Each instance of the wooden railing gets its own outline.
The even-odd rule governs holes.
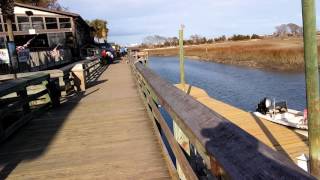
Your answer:
[[[98,75],[98,71],[101,67],[101,64],[99,60],[100,59],[94,58],[81,63],[76,64],[72,69],[72,74],[74,83],[77,88],[78,91],[85,91],[85,88],[86,90],[88,84]]]
[[[61,95],[65,96],[75,90],[74,85],[78,91],[85,91],[86,84],[87,84],[91,77],[97,77],[97,71],[100,67],[99,59],[93,58],[65,66],[59,69],[37,72],[21,73],[17,74],[18,79],[14,79],[14,75],[1,75],[0,78],[0,142],[4,140],[44,109],[50,105],[55,106],[59,105]],[[81,67],[80,69],[76,67]]]
[[[146,64],[148,63],[149,55],[148,51],[140,51],[142,52],[138,51],[138,52],[136,51],[134,52],[130,52],[130,54],[131,58],[137,60],[135,61],[139,61],[145,64]]]
[[[0,62],[0,74],[8,74],[15,71],[16,72],[32,72],[50,69],[57,68],[70,63],[73,61],[72,58],[72,54],[70,49],[63,49],[57,50],[54,56],[51,55],[52,51],[45,49],[41,50],[39,49],[34,51],[32,50],[29,55],[29,60],[26,62],[19,62],[19,64],[18,69],[15,70],[10,67],[10,64]]]
[[[29,121],[37,114],[50,105],[54,106],[58,106],[60,103],[60,92],[56,82],[50,78],[49,74],[41,73],[30,76],[7,81],[0,84],[0,142],[4,140],[8,137],[19,128]]]
[[[212,179],[216,178],[227,179],[315,179],[281,154],[273,150],[249,134],[215,112],[211,110],[193,98],[158,76],[148,68],[144,66],[142,62],[131,63],[133,73],[136,78],[138,86],[157,131],[161,134],[161,144],[164,144],[163,139],[165,139],[169,146],[164,146],[164,155],[171,149],[176,160],[176,164],[171,158],[166,158],[172,176],[181,179]],[[173,122],[173,129],[169,129],[168,119],[163,116],[163,110],[169,115]]]
[[[88,82],[89,82],[93,79],[95,78],[98,73],[97,69],[98,70],[101,66],[101,63],[99,59],[94,59],[96,60],[93,60],[89,62],[84,65],[84,70],[87,83]]]
[[[65,96],[69,94],[74,90],[74,85],[79,86],[75,88],[80,91],[81,91],[81,86],[83,86],[83,90],[85,90],[85,85],[88,81],[92,79],[92,77],[96,75],[97,71],[100,67],[100,64],[98,59],[94,57],[88,59],[73,63],[62,67],[58,69],[51,70],[41,71],[41,73],[47,73],[49,74],[51,79],[58,79],[59,84],[61,91],[62,96]],[[0,83],[6,81],[15,79],[13,74],[8,74],[6,75],[0,75]],[[17,76],[19,78],[27,77],[29,76],[38,74],[40,72],[29,72],[25,73],[18,73]],[[82,76],[86,78],[82,82],[81,80]],[[77,74],[80,77],[76,77]],[[77,67],[79,68],[74,68]]]

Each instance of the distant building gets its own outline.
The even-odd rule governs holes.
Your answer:
[[[84,46],[93,42],[92,32],[91,34],[92,29],[83,19],[79,14],[61,11],[52,10],[48,9],[19,3],[15,3],[15,9],[14,7],[15,16],[15,20],[13,23],[14,36],[16,45],[19,46],[23,45],[35,36],[35,39],[31,43],[29,47],[31,49],[50,49],[54,48],[58,45],[71,50],[73,55],[75,56],[79,55],[79,50]],[[7,26],[1,14],[0,19],[1,24],[0,27],[0,48],[4,48],[3,47],[7,39]]]

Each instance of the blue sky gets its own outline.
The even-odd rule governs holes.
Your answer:
[[[155,34],[170,37],[177,36],[180,23],[186,26],[185,32],[187,37],[193,34],[197,34],[208,37],[214,37],[222,35],[243,34],[270,34],[274,31],[274,27],[280,24],[292,22],[300,25],[302,24],[301,15],[301,0],[170,0],[75,0],[59,0],[63,6],[68,7],[70,11],[81,14],[84,19],[89,19],[100,18],[108,21],[109,33],[109,41],[124,44],[142,43],[144,37]],[[318,18],[317,23],[320,24],[320,12],[316,13]],[[317,0],[317,9],[320,10],[319,1]]]

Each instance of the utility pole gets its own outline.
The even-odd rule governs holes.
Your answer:
[[[181,29],[179,31],[179,48],[180,70],[180,83],[182,84],[183,88],[184,91],[185,89],[185,81],[184,64],[184,49],[183,45],[184,35],[184,25],[181,25]]]
[[[319,76],[317,54],[317,43],[316,32],[317,34],[316,25],[316,17],[315,0],[302,0],[303,27],[304,35],[304,51],[305,65],[306,87],[307,100],[308,120],[309,141],[310,159],[310,166],[311,174],[316,177],[320,179],[320,112],[319,89]]]

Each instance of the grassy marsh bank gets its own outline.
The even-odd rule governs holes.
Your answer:
[[[199,59],[221,63],[252,67],[255,68],[259,68],[275,70],[298,71],[303,71],[304,69],[303,40],[299,38],[282,39],[276,39],[254,40],[249,41],[227,42],[221,43],[197,45],[185,46],[185,55],[194,59]],[[178,56],[178,47],[169,47],[167,48],[148,49],[149,55],[152,56]],[[319,56],[320,54],[320,44],[318,43]]]

